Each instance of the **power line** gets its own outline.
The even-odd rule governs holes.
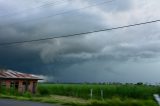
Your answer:
[[[45,2],[43,2],[44,4],[43,5],[35,6],[36,7],[26,8],[26,9],[17,12],[14,12],[14,13],[9,13],[9,14],[0,15],[0,17],[11,16],[12,14],[13,16],[17,14],[19,14],[25,11],[29,10],[36,9],[36,8],[43,8],[43,7],[47,7],[47,6],[55,6],[55,5],[61,5],[62,3],[65,3],[67,0],[61,0],[61,1],[56,0],[58,1],[50,2],[50,1],[45,1]],[[89,0],[85,0],[85,1],[89,1]],[[105,3],[106,1],[102,3]],[[91,2],[91,3],[94,3],[94,2]],[[109,2],[107,1],[107,2]]]
[[[48,16],[42,17],[37,18],[28,20],[24,20],[17,22],[9,24],[6,25],[12,25],[22,22],[29,21],[33,21],[33,19],[35,23],[35,21],[39,21],[39,19],[43,19],[57,16],[70,13],[76,11],[78,11],[84,9],[90,8],[95,6],[107,4],[116,0],[108,0],[110,1],[100,2],[102,3],[97,3],[84,7],[76,9],[66,11],[54,14]],[[2,26],[1,25],[1,27],[2,27]]]
[[[122,26],[109,28],[97,30],[85,32],[72,34],[68,35],[59,36],[53,37],[44,38],[29,40],[20,41],[12,42],[0,43],[0,46],[4,46],[8,45],[19,44],[26,43],[35,42],[47,40],[61,38],[65,38],[75,36],[80,36],[88,34],[100,32],[113,30],[126,28],[131,27],[143,25],[153,23],[160,22],[160,18],[159,20],[155,20],[143,22],[141,23],[133,24]]]
[[[60,1],[62,2],[58,1],[60,2],[57,1],[53,2],[48,2],[50,1],[42,2],[45,4],[37,6],[29,8],[27,8],[23,10],[11,13],[7,14],[0,15],[0,17],[12,16],[11,15],[13,16],[21,13],[25,11],[32,10],[38,8],[42,8],[48,6],[61,5],[56,3],[65,3],[65,0]]]

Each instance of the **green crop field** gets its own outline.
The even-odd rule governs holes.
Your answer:
[[[160,94],[160,86],[144,85],[124,84],[126,85],[118,84],[39,84],[38,89],[39,94],[42,95],[58,95],[72,97],[81,98],[87,100],[96,100],[98,101],[93,101],[89,104],[86,106],[157,106],[157,104],[153,97],[153,94]],[[91,97],[91,93],[92,91],[92,95]]]
[[[42,95],[48,95],[52,94],[68,96],[77,97],[86,99],[90,99],[91,97],[91,88],[92,90],[92,98],[95,99],[102,99],[116,97],[126,98],[143,99],[151,99],[153,98],[153,94],[158,93],[159,95],[160,91],[160,87],[159,86],[155,86],[139,85],[118,85],[100,84],[39,84],[38,89],[39,93]]]
[[[71,106],[158,106],[156,102],[153,97],[153,94],[160,94],[160,86],[144,85],[124,84],[126,85],[118,84],[55,84],[39,83],[38,86],[37,90],[38,90],[36,94],[31,94],[28,92],[23,93],[25,94],[20,94],[16,91],[13,90],[15,89],[6,90],[5,88],[1,88],[0,93],[0,97],[3,98],[9,98],[21,100],[27,100],[44,102],[51,103],[56,103],[65,104]]]

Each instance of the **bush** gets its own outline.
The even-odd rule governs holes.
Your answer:
[[[31,98],[32,96],[33,95],[29,92],[26,92],[21,95],[24,97],[26,97]]]

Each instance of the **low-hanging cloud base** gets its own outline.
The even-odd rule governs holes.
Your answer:
[[[151,24],[116,30],[73,37],[56,39],[44,41],[4,46],[0,46],[0,67],[5,68],[9,68],[14,70],[46,76],[47,81],[60,82],[136,82],[145,82],[154,83],[159,82],[160,66],[160,23]],[[116,0],[106,4],[94,6],[89,8],[82,9],[65,14],[62,14],[55,16],[54,15],[61,12],[61,13],[75,9],[83,8],[100,2],[101,1],[94,0],[94,2],[90,0],[70,0],[62,1],[58,4],[39,7],[39,6],[49,2],[43,2],[35,0],[21,1],[17,0],[15,1],[7,0],[3,1],[1,0],[0,3],[0,43],[28,40],[50,37],[67,35],[82,32],[95,30],[103,28],[108,28],[143,22],[160,18],[159,9],[160,5],[159,1],[137,0]],[[26,8],[32,8],[31,11]]]

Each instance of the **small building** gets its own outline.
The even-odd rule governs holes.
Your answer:
[[[30,74],[23,73],[15,71],[3,69],[0,69],[0,90],[3,86],[4,89],[4,87],[9,90],[10,89],[12,88],[13,89],[18,91],[19,93],[23,93],[27,91],[33,93],[35,93],[37,88],[37,84],[38,80],[40,80],[42,79],[38,77],[38,76]]]

